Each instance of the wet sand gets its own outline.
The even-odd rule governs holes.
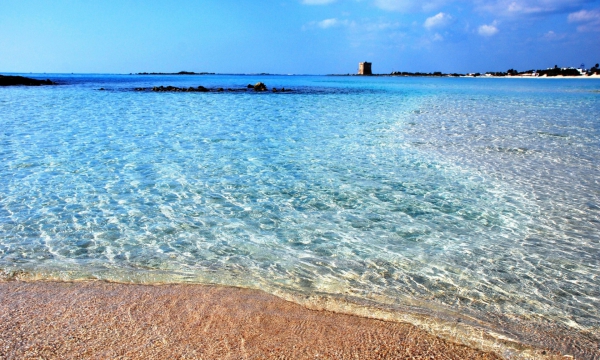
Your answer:
[[[45,358],[106,358],[141,359],[185,358],[204,359],[252,359],[256,358],[303,359],[333,358],[342,359],[500,359],[496,354],[483,352],[440,339],[410,324],[384,321],[323,311],[314,311],[259,291],[229,287],[194,285],[134,285],[99,282],[42,282],[0,281],[0,359]]]

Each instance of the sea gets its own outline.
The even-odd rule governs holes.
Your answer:
[[[600,79],[435,78],[364,76],[226,75],[19,74],[57,82],[59,86],[0,87],[0,271],[5,279],[52,280],[98,280],[144,284],[191,283],[255,288],[312,308],[413,323],[442,337],[498,353],[509,358],[535,357],[558,352],[584,359],[600,359]],[[224,88],[222,92],[154,92],[153,86]],[[246,86],[263,81],[269,91],[256,92]]]

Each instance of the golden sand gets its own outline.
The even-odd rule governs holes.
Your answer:
[[[99,282],[32,282],[10,281],[0,283],[0,359],[47,358],[57,359],[82,358],[161,359],[187,358],[194,359],[328,359],[500,359],[496,354],[483,352],[440,339],[410,324],[384,321],[322,311],[314,311],[259,291],[229,287],[194,285],[134,285]]]

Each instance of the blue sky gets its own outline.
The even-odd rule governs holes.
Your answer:
[[[392,71],[435,71],[452,72],[524,70],[560,66],[578,66],[582,63],[589,67],[600,61],[600,0],[282,0],[198,0],[164,1],[142,0],[99,1],[67,0],[0,0],[0,72],[46,72],[107,73],[201,71],[224,73],[284,73],[306,74],[355,73],[359,61],[372,61],[375,73],[388,73]]]

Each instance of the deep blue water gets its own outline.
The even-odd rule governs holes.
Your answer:
[[[531,328],[598,340],[600,322],[600,79],[502,79],[288,76],[156,76],[36,74],[63,84],[55,87],[0,87],[0,267],[7,275],[22,272],[33,278],[98,279],[152,283],[175,282],[211,283],[250,287],[293,297],[315,295],[398,307],[477,324],[519,341],[537,343]],[[294,90],[289,93],[175,93],[135,92],[133,88],[165,85],[243,88],[257,81]],[[584,357],[600,349],[582,349]]]

